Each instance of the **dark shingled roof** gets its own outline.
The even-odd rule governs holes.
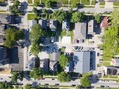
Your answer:
[[[10,63],[13,71],[23,71],[23,49],[20,47],[13,47],[15,48],[8,49],[8,55],[10,59]]]

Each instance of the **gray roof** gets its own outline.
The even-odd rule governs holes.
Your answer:
[[[3,45],[4,41],[4,35],[5,25],[0,25],[0,45]]]
[[[119,66],[119,58],[115,58],[115,62],[116,62],[115,66]]]
[[[60,53],[58,52],[54,52],[50,54],[50,61],[58,61]]]
[[[62,22],[62,29],[65,30],[69,30],[70,28],[70,21],[68,20],[66,20]]]
[[[24,66],[23,65],[24,62],[22,61],[24,60],[23,55],[23,51],[24,53],[23,48],[19,47],[16,47],[8,49],[8,55],[10,59],[10,61],[11,67],[13,71],[23,71]]]
[[[75,23],[75,31],[74,35],[75,39],[86,39],[86,23],[82,22],[84,23]]]
[[[34,58],[31,59],[26,61],[26,63],[25,70],[29,71],[33,69],[35,67],[35,63],[36,59]]]
[[[59,57],[60,53],[58,52],[53,52],[55,53],[51,53],[50,56],[50,70],[57,71],[57,64]]]
[[[2,47],[0,47],[0,66],[6,64],[8,62],[7,59],[7,53],[6,48]]]
[[[46,29],[47,27],[47,20],[39,20],[39,24],[41,25],[42,29]]]
[[[49,69],[48,62],[49,64],[49,59],[40,59],[40,66],[43,70],[44,72],[48,72],[48,67]]]
[[[87,72],[91,71],[90,70],[90,52],[74,52],[74,72],[80,73],[81,74]]]
[[[56,31],[57,27],[57,21],[55,20],[50,20],[49,26],[51,30],[52,31]]]
[[[90,20],[88,23],[88,34],[93,35],[94,33],[94,20]]]
[[[11,22],[11,18],[10,18],[9,14],[0,14],[0,22],[5,24],[6,23],[10,23]]]

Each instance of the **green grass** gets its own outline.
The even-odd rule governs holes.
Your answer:
[[[105,2],[100,2],[100,5],[105,5]]]
[[[94,6],[83,6],[86,8],[94,8]]]
[[[117,80],[118,76],[116,76],[106,75],[102,77],[105,78],[116,78]]]
[[[28,0],[28,3],[31,4],[32,4],[32,0]]]
[[[0,0],[0,2],[5,2],[5,0]]]
[[[28,20],[32,20],[35,19],[35,14],[28,14]]]
[[[98,87],[95,89],[119,89],[119,88],[104,88]]]
[[[110,62],[103,62],[103,64],[102,62],[103,66],[110,66]]]
[[[114,7],[115,6],[119,6],[119,2],[113,2]]]

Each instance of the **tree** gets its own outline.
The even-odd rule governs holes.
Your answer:
[[[52,6],[52,1],[50,0],[46,0],[45,5],[47,8],[51,8]]]
[[[18,72],[13,72],[12,79],[14,83],[17,83],[17,81],[19,74]]]
[[[20,8],[19,9],[20,2],[17,0],[15,0],[13,5],[8,7],[11,9],[10,10],[11,13],[17,15],[21,13]]]
[[[31,89],[31,86],[27,84],[26,86],[25,84],[25,89]]]
[[[30,76],[35,79],[42,78],[43,76],[43,72],[41,68],[35,68],[30,72]]]
[[[91,86],[90,79],[87,77],[82,77],[80,80],[82,88],[83,87],[90,87]]]
[[[69,57],[66,55],[63,54],[59,56],[59,62],[60,66],[64,69],[68,63],[68,61]]]
[[[103,46],[104,48],[103,54],[103,58],[107,60],[110,60],[111,58],[119,53],[119,44],[118,46],[119,42],[119,35],[118,37],[119,33],[119,27],[112,26],[108,27],[107,31],[106,29],[105,31],[104,42]],[[111,50],[110,51],[110,49],[111,49]]]
[[[76,89],[81,89],[81,86],[76,86]]]
[[[52,16],[60,22],[60,23],[64,20],[66,19],[67,15],[67,13],[65,11],[61,10],[55,10],[52,15],[54,15]]]
[[[71,81],[71,79],[70,75],[64,72],[62,72],[58,74],[58,80],[61,82],[67,82]]]
[[[84,14],[80,12],[74,12],[72,15],[71,22],[75,22],[74,23],[78,22],[82,22],[84,18]]]
[[[95,21],[96,19],[97,23],[100,23],[101,21],[101,14],[96,14],[95,17]]]
[[[116,11],[113,11],[110,17],[111,22],[111,26],[119,27],[119,19],[118,21],[119,17],[119,11],[118,10],[114,10]]]
[[[33,25],[31,29],[32,29],[30,33],[30,39],[32,43],[37,42],[39,42],[40,38],[41,37],[45,35],[45,34],[44,30],[42,30],[39,24],[34,24],[36,25]]]
[[[41,50],[42,48],[43,47],[37,44],[37,43],[33,43],[31,49],[32,50],[30,50],[33,55],[37,55]]]
[[[17,30],[13,28],[10,28],[6,30],[5,33],[5,39],[6,39],[4,43],[4,46],[9,47],[7,48],[12,48],[16,45],[18,40],[23,39],[24,35],[24,34],[21,30]]]
[[[13,89],[13,86],[11,85],[9,86],[7,82],[0,82],[0,89]]]
[[[32,11],[33,11],[37,16],[38,12],[37,8],[34,7]]]

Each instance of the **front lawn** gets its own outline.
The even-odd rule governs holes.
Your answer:
[[[28,0],[28,3],[31,4],[32,4],[32,0]]]
[[[119,2],[113,2],[114,7],[115,6],[119,6]]]
[[[100,2],[100,5],[105,5],[105,2]]]
[[[103,64],[102,62],[103,66],[110,66],[110,62],[103,62]]]
[[[102,77],[105,78],[116,78],[117,80],[118,76],[116,76],[106,75]]]
[[[35,14],[28,14],[28,18],[27,16],[28,20],[32,20],[35,19]]]

